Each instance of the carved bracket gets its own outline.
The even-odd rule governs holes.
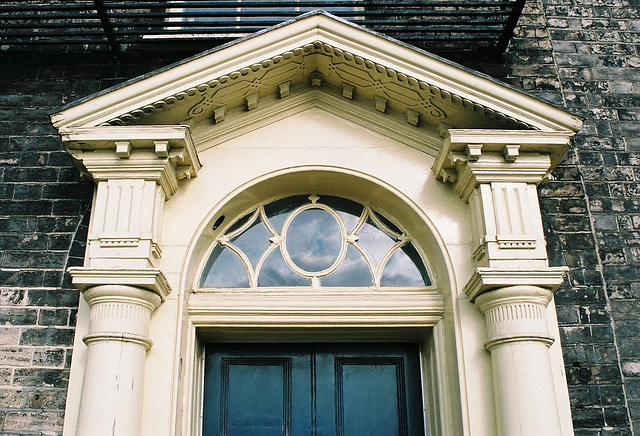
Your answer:
[[[137,179],[154,180],[162,187],[167,200],[178,190],[178,181],[184,178],[196,177],[201,165],[187,126],[100,126],[97,127],[62,129],[60,134],[66,148],[82,171],[89,173],[96,180],[121,179]]]
[[[466,202],[474,189],[481,183],[500,182],[517,182],[538,184],[546,178],[549,172],[559,161],[567,150],[574,132],[550,132],[514,130],[449,129],[445,134],[443,145],[432,168],[437,177],[445,183],[451,182],[457,194]]]
[[[539,262],[541,267],[546,261],[546,253],[543,230],[536,188],[533,184],[514,182],[492,182],[482,184],[477,188],[473,190],[469,197],[472,215],[472,239],[474,243],[474,259],[482,264],[488,264],[494,266],[499,262],[505,263],[514,260],[529,260]]]
[[[443,146],[432,168],[437,177],[445,183],[451,183],[454,190],[461,199],[470,204],[472,217],[472,256],[479,265],[497,268],[522,267],[521,262],[526,261],[530,267],[540,268],[547,265],[547,259],[536,185],[545,180],[549,172],[558,162],[566,150],[573,132],[552,132],[497,130],[471,130],[449,129],[444,132]]]

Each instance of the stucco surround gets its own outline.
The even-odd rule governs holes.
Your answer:
[[[357,340],[408,339],[422,344],[423,386],[429,434],[496,435],[573,434],[552,292],[562,283],[564,269],[548,267],[536,190],[566,150],[581,120],[487,78],[322,13],[312,13],[278,27],[62,109],[51,117],[78,166],[97,182],[85,266],[69,271],[86,299],[79,310],[65,422],[65,435],[135,434],[154,435],[199,434],[202,344],[207,341]],[[435,285],[419,292],[387,291],[380,289],[327,289],[214,292],[197,290],[198,274],[217,233],[212,224],[225,215],[222,225],[263,201],[297,193],[334,194],[377,207],[395,219],[412,238],[431,269]],[[130,382],[131,389],[122,390],[115,380]]]

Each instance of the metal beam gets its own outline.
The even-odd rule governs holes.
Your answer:
[[[112,53],[117,54],[119,51],[119,44],[115,36],[108,14],[107,10],[104,5],[102,0],[94,0],[95,7],[99,17],[109,45]]]

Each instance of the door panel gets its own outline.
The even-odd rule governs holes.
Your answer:
[[[406,434],[406,406],[404,400],[404,381],[401,357],[392,361],[366,362],[372,359],[343,359],[336,359],[336,412],[338,420],[337,427],[340,435],[367,434],[381,434],[392,436]]]
[[[272,361],[268,362],[260,361],[250,363],[227,360],[223,362],[223,391],[225,395],[225,401],[222,410],[222,425],[228,435],[267,436],[282,435],[282,429],[289,426],[290,418],[291,400],[290,361],[284,359],[279,362]]]
[[[415,344],[208,344],[206,352],[203,430],[203,436],[304,435],[322,436],[351,435],[420,435],[424,432],[418,347]]]
[[[232,345],[226,344],[207,345],[205,368],[203,436],[223,435],[234,436],[293,435],[308,434],[309,424],[311,420],[311,380],[309,376],[310,354],[305,350],[295,350],[290,347],[276,347],[257,344]]]

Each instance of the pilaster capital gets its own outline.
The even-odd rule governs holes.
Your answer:
[[[475,302],[476,306],[485,314],[490,310],[496,307],[517,304],[528,303],[541,306],[545,308],[552,299],[553,293],[548,289],[537,286],[523,285],[517,285],[498,288],[479,295]]]
[[[99,286],[116,286],[113,288],[104,288],[105,291],[111,290],[118,290],[117,286],[135,289],[139,289],[144,292],[149,291],[157,295],[159,299],[158,304],[165,300],[166,296],[171,292],[171,288],[164,274],[158,269],[151,268],[133,269],[110,269],[79,267],[72,267],[67,270],[72,278],[72,282],[78,289],[84,293]],[[100,295],[105,294],[101,290]]]
[[[123,342],[135,344],[142,347],[146,350],[152,346],[152,342],[148,336],[149,330],[149,323],[151,314],[161,303],[162,299],[158,294],[148,289],[125,285],[115,285],[111,284],[90,287],[83,291],[83,296],[91,308],[91,316],[89,324],[89,332],[83,339],[86,345],[108,342]]]
[[[99,126],[71,128],[60,130],[60,136],[76,165],[96,181],[119,179],[140,179],[156,181],[162,188],[167,200],[177,191],[179,180],[196,177],[201,167],[188,126]]]
[[[494,290],[502,288],[514,287],[534,287],[547,290],[549,292],[555,291],[563,282],[565,274],[568,272],[568,267],[552,267],[529,269],[502,269],[478,267],[474,274],[465,287],[464,291],[473,302],[481,295]]]
[[[538,184],[546,178],[550,170],[554,168],[568,149],[570,140],[574,133],[570,131],[552,132],[517,130],[453,129],[448,129],[442,147],[432,168],[438,179],[446,183],[451,182],[456,193],[466,202],[473,191],[480,183],[505,182]]]

